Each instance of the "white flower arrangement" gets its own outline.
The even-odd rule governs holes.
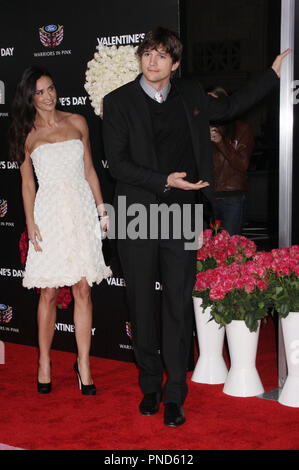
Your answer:
[[[141,72],[139,59],[136,52],[138,48],[130,45],[117,47],[115,46],[107,47],[109,46],[98,45],[93,59],[87,63],[85,90],[88,92],[90,100],[96,115],[103,117],[103,99],[105,95],[117,88],[135,79],[137,75]]]

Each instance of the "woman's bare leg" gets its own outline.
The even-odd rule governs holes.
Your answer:
[[[84,277],[78,283],[72,286],[72,290],[74,298],[74,317],[75,331],[78,353],[78,365],[83,385],[89,385],[93,383],[90,370],[89,356],[90,352],[91,340],[92,316],[91,288]]]
[[[50,352],[54,334],[56,317],[56,300],[58,291],[54,288],[43,288],[41,291],[37,314],[38,328],[39,358],[39,364],[38,381],[42,383],[47,383],[51,381],[50,358]]]

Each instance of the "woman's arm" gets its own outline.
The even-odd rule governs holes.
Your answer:
[[[82,140],[84,147],[84,165],[85,177],[90,186],[92,192],[94,197],[98,212],[100,217],[106,217],[107,213],[105,209],[102,193],[100,183],[92,161],[91,148],[90,144],[89,131],[87,123],[84,117],[79,115],[74,115],[73,119],[75,120],[76,126],[80,131],[82,136]],[[107,223],[101,223],[102,227],[105,231],[107,228]]]
[[[20,171],[22,179],[22,191],[23,203],[29,240],[32,242],[36,251],[42,251],[42,250],[37,240],[42,241],[38,226],[35,224],[34,217],[34,205],[36,194],[36,188],[34,178],[32,165],[31,160],[29,153],[25,150],[25,159],[20,167]]]

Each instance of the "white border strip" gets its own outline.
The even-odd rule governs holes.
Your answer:
[[[295,0],[283,0],[281,10],[281,52],[289,48],[293,51],[284,59],[281,72],[280,87],[280,143],[279,141],[280,150],[279,163],[280,161],[279,178],[279,247],[287,247],[291,246],[292,240],[292,179],[293,173],[292,169],[293,153],[293,96],[292,83],[294,79],[294,27],[295,5]]]
[[[281,5],[281,52],[289,48],[291,49],[291,53],[284,59],[281,71],[280,88],[280,123],[279,152],[279,247],[289,247],[292,243],[292,196],[293,174],[293,90],[292,85],[294,78],[294,64],[295,0],[282,0]],[[278,386],[283,388],[287,375],[287,368],[285,350],[281,325],[281,321],[279,319],[278,358]]]
[[[11,446],[5,444],[1,444],[0,442],[0,451],[5,450],[24,450],[24,449]]]

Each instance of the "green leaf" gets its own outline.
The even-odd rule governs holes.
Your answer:
[[[202,272],[203,270],[203,263],[199,260],[197,260],[197,272]]]
[[[288,303],[284,303],[283,305],[282,303],[280,310],[281,316],[286,317],[289,313],[290,309]]]

